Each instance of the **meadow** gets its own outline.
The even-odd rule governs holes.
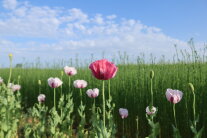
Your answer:
[[[182,58],[178,59],[174,62],[169,63],[163,62],[153,63],[155,62],[144,63],[142,59],[137,59],[137,63],[123,62],[116,63],[118,70],[116,76],[109,80],[105,81],[105,93],[106,99],[109,99],[109,90],[112,98],[111,105],[115,105],[111,112],[116,128],[116,137],[122,137],[124,134],[126,138],[142,137],[148,137],[152,130],[146,117],[146,107],[150,105],[151,99],[151,87],[153,92],[153,104],[158,110],[156,115],[154,118],[154,122],[159,122],[159,137],[168,138],[172,138],[174,133],[172,125],[174,124],[173,108],[173,104],[168,101],[165,94],[168,88],[179,90],[183,92],[183,97],[180,102],[176,104],[176,111],[177,127],[180,133],[183,138],[190,138],[195,136],[190,127],[191,123],[194,119],[193,106],[193,95],[192,91],[189,87],[189,83],[192,83],[194,87],[196,99],[195,104],[195,112],[199,119],[197,123],[197,131],[203,128],[202,137],[207,137],[206,129],[207,129],[207,78],[207,65],[206,61],[193,55],[189,60]],[[77,74],[71,77],[71,86],[68,88],[69,78],[64,72],[63,68],[13,68],[12,73],[11,82],[21,84],[21,90],[19,91],[21,95],[21,107],[20,118],[25,118],[25,116],[29,116],[29,108],[32,109],[36,102],[38,103],[37,98],[40,93],[45,94],[46,98],[44,105],[49,108],[48,110],[52,109],[54,103],[53,100],[53,89],[48,86],[47,78],[54,77],[62,78],[63,85],[56,89],[56,101],[59,102],[61,97],[61,90],[63,95],[72,94],[74,106],[74,108],[71,115],[74,120],[72,125],[75,130],[80,122],[78,110],[80,103],[80,96],[79,89],[75,88],[72,83],[78,79],[86,80],[88,84],[87,87],[82,89],[83,103],[85,106],[85,119],[86,117],[85,129],[90,128],[91,124],[89,120],[93,116],[91,110],[94,101],[85,94],[88,89],[97,88],[100,90],[100,95],[96,98],[96,107],[100,107],[102,110],[102,81],[95,78],[88,67],[89,65],[84,66],[86,67],[77,67]],[[9,68],[0,68],[0,75],[7,83],[9,76]],[[119,108],[124,108],[128,109],[129,114],[127,118],[122,119],[119,114]],[[24,133],[24,127],[22,127],[21,120],[19,118],[18,129],[18,133]],[[153,69],[154,75],[151,83],[150,73]],[[57,125],[61,130],[61,123]],[[68,102],[65,98],[63,101]],[[60,113],[60,109],[56,109]],[[49,115],[49,111],[45,114]],[[72,63],[70,66],[75,66]],[[124,128],[123,125],[123,119],[124,121]],[[26,125],[27,121],[23,126]]]

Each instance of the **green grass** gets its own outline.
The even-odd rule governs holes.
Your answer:
[[[200,119],[198,124],[198,128],[204,127],[207,128],[207,110],[204,108],[207,107],[207,63],[195,63],[187,64],[181,63],[179,64],[136,64],[118,65],[119,69],[115,78],[111,80],[111,92],[115,105],[116,105],[114,113],[115,120],[119,131],[122,132],[122,121],[117,110],[122,107],[129,109],[129,116],[125,121],[126,126],[125,131],[128,137],[135,137],[136,129],[136,116],[139,116],[139,135],[142,137],[146,136],[151,132],[145,116],[145,109],[150,103],[150,70],[154,70],[155,76],[153,81],[154,101],[154,106],[158,108],[158,113],[155,120],[159,122],[161,126],[161,137],[172,137],[172,125],[174,122],[172,107],[171,103],[166,100],[165,93],[167,88],[178,89],[184,92],[183,99],[176,106],[176,113],[178,125],[182,137],[193,137],[192,133],[190,129],[189,121],[193,119],[193,111],[192,107],[193,101],[192,94],[187,84],[190,82],[195,86],[196,102],[196,113],[199,114]],[[49,107],[53,107],[53,90],[48,85],[46,80],[50,77],[61,77],[61,69],[13,69],[12,79],[10,79],[16,83],[19,74],[21,77],[20,84],[22,87],[21,91],[22,97],[22,104],[25,110],[37,103],[37,98],[39,91],[38,80],[42,80],[41,93],[46,94],[46,103]],[[101,91],[101,81],[94,78],[88,68],[82,68],[78,70],[78,74],[71,78],[71,82],[77,79],[85,79],[88,83],[87,88],[83,89],[83,98],[86,104],[86,118],[90,118],[91,113],[90,109],[92,105],[93,100],[87,97],[85,93],[88,88],[99,88]],[[73,93],[75,105],[75,111],[79,105],[79,89],[77,89],[72,86],[71,92]],[[63,93],[68,93],[68,78],[65,74],[63,77]],[[0,69],[0,75],[6,82],[8,78],[9,69]],[[97,104],[101,107],[101,95],[96,100]],[[108,97],[108,90],[107,86],[108,84],[106,81],[106,97]],[[57,90],[57,95],[60,95],[60,87]],[[203,137],[207,137],[207,135],[204,130]]]

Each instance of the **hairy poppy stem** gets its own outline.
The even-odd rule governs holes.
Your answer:
[[[63,89],[62,91],[63,87],[61,84],[61,97],[62,99],[63,91]],[[63,73],[61,71],[61,81],[63,81]],[[61,111],[60,115],[62,118],[63,111],[61,106]],[[64,99],[63,98],[63,100],[64,100]]]
[[[12,59],[12,54],[9,54],[10,62],[10,70],[9,75],[8,84],[9,84],[11,79],[12,73],[12,63],[13,57]]]
[[[108,87],[109,99],[111,95],[110,92],[110,80],[108,80]]]
[[[150,72],[150,83],[151,97],[151,106],[149,107],[150,109],[149,108],[150,112],[151,112],[153,105],[153,84],[154,72],[152,69]],[[155,116],[151,116],[151,119],[153,123],[153,117]]]
[[[69,81],[68,85],[69,87],[69,93],[70,91],[71,80],[70,75],[68,79]]]
[[[104,130],[105,128],[105,100],[104,87],[104,80],[102,83],[102,96],[103,100],[102,98],[103,102],[103,120]]]
[[[123,127],[122,125],[123,129],[123,138],[125,133],[124,128],[124,118],[123,121]]]
[[[82,91],[80,87],[80,92],[81,102],[82,104]]]
[[[151,85],[150,83],[151,89],[151,103],[152,105],[150,106],[153,106],[153,85],[154,71],[152,69],[150,72],[150,81]],[[151,110],[151,109],[150,108],[150,110]]]
[[[54,87],[54,107],[56,110],[56,91]]]
[[[175,123],[176,129],[177,127],[176,114],[175,108],[175,104],[173,104],[173,110]]]
[[[194,120],[194,125],[196,128],[196,119],[195,106],[195,93],[193,91],[193,108]]]
[[[38,80],[39,90],[39,95],[41,92],[41,80]]]
[[[193,94],[193,110],[194,124],[195,129],[196,127],[196,118],[195,105],[195,99],[196,101],[195,96],[194,87],[192,83],[189,83],[190,88]]]
[[[151,103],[153,107],[153,89],[152,86],[153,88],[152,83],[152,78],[151,81]]]

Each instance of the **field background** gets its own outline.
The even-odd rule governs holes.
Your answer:
[[[193,58],[188,60],[184,59],[169,63],[163,62],[154,63],[153,60],[149,63],[144,63],[144,60],[140,58],[137,59],[137,63],[131,63],[124,57],[119,59],[118,66],[119,69],[115,78],[111,80],[111,92],[113,100],[116,106],[114,113],[115,121],[118,127],[118,131],[122,131],[122,121],[117,110],[120,108],[127,108],[129,111],[129,117],[125,120],[127,137],[135,137],[137,130],[136,118],[139,117],[138,132],[141,137],[147,136],[150,132],[150,129],[145,114],[145,110],[150,102],[150,79],[149,74],[150,70],[154,70],[155,74],[153,82],[154,100],[154,104],[158,109],[158,113],[155,120],[159,122],[161,126],[161,131],[162,137],[172,137],[172,125],[174,122],[172,108],[172,104],[166,100],[165,93],[167,88],[178,89],[184,92],[184,96],[180,103],[176,104],[176,113],[178,125],[182,137],[192,137],[193,135],[190,129],[189,120],[193,120],[193,114],[192,103],[193,101],[192,94],[188,87],[189,82],[193,83],[195,88],[196,100],[196,114],[199,114],[199,119],[198,128],[205,127],[205,130],[207,129],[207,110],[205,109],[207,106],[207,64],[205,61],[198,58]],[[48,85],[46,80],[50,77],[57,77],[61,78],[61,72],[63,69],[58,65],[49,69],[41,68],[38,63],[31,68],[13,68],[12,81],[17,84],[17,79],[19,75],[21,76],[20,83],[22,87],[21,91],[22,97],[22,103],[25,112],[37,102],[37,97],[40,92],[46,94],[46,103],[49,107],[53,107],[53,90]],[[87,97],[85,93],[88,88],[99,88],[101,91],[101,82],[93,77],[88,67],[89,64],[85,62],[84,66],[80,66],[77,60],[73,64],[68,62],[68,65],[78,67],[78,74],[71,78],[72,82],[77,79],[85,79],[88,83],[87,88],[83,89],[84,102],[86,103],[86,118],[90,118],[91,113],[90,109],[92,105],[93,100]],[[74,115],[78,115],[76,110],[79,105],[79,89],[72,87],[70,92],[68,88],[68,77],[64,73],[63,80],[63,93],[73,93],[73,95],[75,106],[75,110]],[[5,81],[8,79],[9,69],[4,68],[0,70],[0,75]],[[97,105],[101,107],[102,105],[101,94],[96,101]],[[106,81],[106,96],[108,99],[108,81]],[[38,80],[42,81],[41,87],[39,90]],[[58,88],[57,96],[60,96],[60,88]],[[204,131],[203,137],[207,137],[206,131]]]

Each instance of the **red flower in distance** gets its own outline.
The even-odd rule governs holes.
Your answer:
[[[108,80],[114,77],[115,77],[116,73],[118,69],[118,67],[116,67],[113,63],[108,61],[109,60],[103,59],[102,60],[98,60],[90,64],[89,68],[91,69],[93,76],[100,80]]]

